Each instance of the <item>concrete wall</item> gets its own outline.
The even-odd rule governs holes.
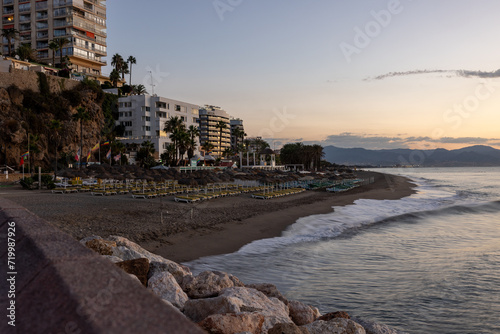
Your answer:
[[[0,323],[0,333],[69,333],[73,334],[96,333],[102,334],[171,333],[204,333],[200,329],[176,310],[169,306],[131,278],[114,264],[91,251],[69,236],[20,206],[8,200],[0,198],[0,273],[0,308],[2,312]],[[8,269],[8,241],[7,236],[10,231],[15,233],[15,257],[9,265],[15,266]],[[8,309],[11,301],[15,301],[15,327],[9,326]],[[8,297],[8,292],[11,286],[7,279],[14,276],[15,290],[15,298]],[[17,274],[6,274],[13,271]]]
[[[13,84],[20,88],[21,90],[26,89],[30,89],[36,92],[39,92],[39,84],[38,77],[37,73],[32,71],[18,70],[14,70],[10,73],[0,73],[0,88],[7,88]],[[59,93],[63,90],[68,90],[74,88],[80,83],[74,80],[73,80],[47,75],[50,91],[53,93]]]

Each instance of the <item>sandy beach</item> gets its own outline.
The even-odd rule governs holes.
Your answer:
[[[0,188],[0,195],[22,205],[35,214],[46,220],[78,240],[91,235],[106,237],[110,235],[119,235],[136,242],[150,251],[177,262],[184,262],[207,256],[234,252],[251,241],[278,236],[300,217],[331,212],[333,206],[351,205],[356,199],[397,199],[414,194],[413,185],[407,178],[371,172],[357,172],[360,178],[375,177],[375,183],[354,189],[345,193],[334,194],[323,191],[308,191],[297,195],[269,200],[255,200],[248,194],[211,200],[195,204],[175,203],[172,197],[159,198],[147,200],[134,199],[129,195],[121,195],[105,197],[92,196],[88,193],[60,194],[53,194],[48,191],[26,191],[16,187]]]

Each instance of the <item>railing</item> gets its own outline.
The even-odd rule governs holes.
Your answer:
[[[6,5],[14,3],[13,2],[13,0],[3,0],[3,5]]]
[[[46,2],[37,2],[36,5],[36,10],[43,10],[48,8],[48,3]]]

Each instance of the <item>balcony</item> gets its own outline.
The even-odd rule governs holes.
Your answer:
[[[38,11],[39,10],[46,10],[48,8],[48,4],[45,0],[45,2],[37,2],[36,5],[35,9]]]
[[[29,6],[19,6],[19,11],[20,13],[25,12],[29,12],[31,11],[31,7]]]
[[[4,8],[3,13],[4,14],[10,14],[14,13],[14,9],[12,8],[13,9],[8,8]]]
[[[72,0],[54,0],[54,7],[72,6],[73,2]]]
[[[13,4],[13,0],[3,0],[3,5],[6,5]]]
[[[36,20],[44,20],[48,19],[48,14],[43,14],[37,13],[36,18]]]
[[[49,36],[48,32],[44,31],[45,32],[38,32],[36,38],[39,39],[47,39]]]

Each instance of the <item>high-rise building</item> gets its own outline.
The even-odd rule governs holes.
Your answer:
[[[158,158],[165,150],[171,141],[168,133],[164,132],[165,122],[172,117],[177,116],[184,124],[187,129],[192,125],[198,128],[198,118],[199,106],[192,104],[170,99],[157,96],[145,95],[132,95],[125,97],[119,98],[119,116],[118,123],[125,128],[124,136],[119,140],[126,144],[140,144],[148,140],[152,142],[155,147],[155,158]],[[196,143],[197,149],[199,148],[198,142]]]
[[[60,55],[69,57],[72,69],[102,82],[108,78],[102,77],[101,68],[107,64],[102,58],[107,55],[106,32],[106,1],[98,0],[3,0],[3,8],[2,29],[16,29],[20,34],[11,40],[12,50],[25,43],[30,44],[37,52],[38,60],[48,63],[60,63]],[[57,38],[66,38],[69,42],[63,46],[61,50],[54,50],[49,47],[50,42]],[[2,41],[2,54],[8,55],[8,39],[4,37]]]
[[[230,117],[228,113],[219,107],[207,105],[199,111],[200,127],[200,143],[202,146],[207,142],[213,145],[212,154],[218,157],[222,157],[225,150],[231,146]],[[225,126],[222,130],[217,126],[221,121]]]

